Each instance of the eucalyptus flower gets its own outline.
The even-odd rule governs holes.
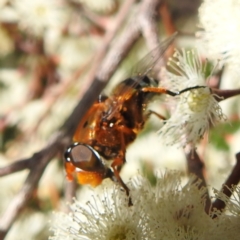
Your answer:
[[[166,70],[166,75],[167,87],[174,91],[181,93],[178,97],[175,97],[176,103],[175,109],[169,119],[165,123],[163,127],[158,132],[166,145],[178,144],[180,146],[185,147],[189,144],[193,148],[209,129],[210,125],[226,119],[218,102],[219,97],[215,94],[212,91],[207,85],[207,81],[210,76],[206,78],[205,74],[206,64],[203,64],[198,54],[194,51],[184,51],[186,50],[178,51],[176,49],[174,56],[170,59],[168,64],[171,70]]]
[[[127,239],[132,240],[145,239],[149,239],[149,230],[142,220],[143,216],[139,215],[140,211],[136,211],[136,207],[129,207],[128,204],[129,200],[125,192],[120,190],[119,186],[113,185],[112,188],[104,188],[101,196],[94,196],[85,206],[80,204],[76,199],[75,203],[71,206],[72,212],[70,215],[60,214],[56,215],[54,227],[53,226],[54,235],[51,239],[55,240],[66,239],[76,239],[113,240],[111,239],[118,240]]]
[[[33,0],[35,1],[29,0],[25,0],[17,1],[19,0],[14,0],[13,5],[17,12],[19,16],[19,25],[21,29],[30,33],[38,37],[42,36],[49,28],[55,27],[59,28],[59,26],[64,26],[65,20],[65,15],[63,11],[63,4],[56,0]]]
[[[154,240],[163,239],[169,240],[174,239],[196,239],[200,240],[209,239],[238,239],[238,235],[234,234],[239,232],[236,218],[239,222],[239,217],[230,215],[228,216],[221,212],[215,212],[216,216],[214,219],[204,211],[207,191],[206,187],[200,187],[201,181],[192,176],[188,178],[184,177],[178,172],[172,171],[158,177],[156,186],[151,185],[147,179],[141,176],[134,177],[129,183],[130,193],[133,205],[129,206],[125,192],[120,190],[115,184],[110,185],[97,195],[94,195],[90,201],[85,205],[76,201],[72,206],[72,212],[70,215],[57,213],[52,225],[53,236],[49,238],[53,240],[70,239],[101,239],[108,240],[123,239],[127,240],[140,239]]]
[[[206,188],[200,188],[201,181],[196,179],[196,177],[192,176],[186,180],[184,185],[184,179],[179,172],[166,172],[163,176],[158,178],[157,183],[155,187],[151,186],[146,179],[139,177],[133,180],[133,184],[136,186],[137,192],[134,192],[136,198],[142,198],[139,202],[145,216],[145,220],[153,231],[154,232],[153,239],[207,239],[210,232],[214,230],[215,223],[204,210],[207,190]]]
[[[215,189],[214,188],[214,193],[216,198],[222,200],[226,205],[226,211],[229,215],[229,213],[234,216],[240,217],[240,186],[234,186],[230,189],[228,189],[232,194],[231,193],[231,197],[229,197],[222,192]]]
[[[201,41],[201,45],[205,48],[209,58],[222,60],[224,64],[225,62],[232,69],[233,69],[239,73],[240,61],[239,57],[240,53],[240,47],[239,43],[240,35],[240,23],[239,19],[240,13],[240,0],[219,0],[215,1],[209,0],[204,0],[202,4],[199,9],[199,16],[200,26],[204,31],[199,31],[197,35],[199,36]]]

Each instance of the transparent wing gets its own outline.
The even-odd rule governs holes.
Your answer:
[[[128,77],[129,78],[134,78],[134,81],[132,81],[131,85],[121,85],[121,88],[119,88],[119,84],[116,88],[113,96],[109,97],[109,101],[111,98],[113,103],[111,108],[109,108],[105,116],[107,119],[111,119],[111,117],[113,117],[115,113],[121,109],[121,105],[123,100],[126,99],[131,96],[133,90],[143,79],[143,78],[147,76],[153,78],[157,80],[158,78],[159,71],[158,71],[160,68],[156,68],[156,65],[160,64],[160,67],[163,65],[164,61],[164,54],[171,44],[172,44],[176,37],[177,33],[176,33],[172,35],[172,36],[161,42],[159,46],[158,46],[142,58],[133,68],[131,72],[132,72],[132,76]],[[123,81],[127,79],[126,77]]]
[[[146,55],[132,68],[130,77],[137,77],[137,81],[135,81],[131,87],[133,88],[141,82],[144,77],[147,76],[152,78],[158,80],[159,71],[162,66],[165,65],[164,56],[165,52],[167,51],[169,47],[174,41],[177,35],[177,32],[165,40],[161,42],[158,46]],[[126,96],[131,93],[129,91],[129,86],[125,88],[122,88],[120,92],[119,91],[119,95],[123,95]],[[124,80],[128,78],[125,78],[121,80]]]
[[[155,75],[155,73],[152,73],[157,65],[163,65],[165,61],[164,60],[164,55],[166,51],[167,51],[169,47],[174,41],[177,35],[177,32],[165,40],[160,43],[156,48],[151,51],[146,55],[133,67],[132,72],[132,76],[151,76],[152,74]]]

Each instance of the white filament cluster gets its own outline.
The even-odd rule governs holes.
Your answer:
[[[219,59],[223,61],[221,62],[227,64],[234,72],[239,73],[240,59],[239,57],[240,53],[240,47],[239,43],[240,33],[240,0],[219,0],[215,1],[209,0],[204,0],[202,4],[199,9],[199,16],[200,26],[203,30],[198,32],[197,35],[200,39],[200,44],[204,47],[209,58],[214,59]]]
[[[159,133],[166,145],[178,144],[180,146],[185,147],[188,143],[194,148],[197,143],[203,136],[206,131],[208,131],[210,125],[220,121],[225,120],[225,116],[222,112],[221,108],[216,100],[217,96],[213,94],[211,90],[207,85],[207,79],[205,73],[206,63],[202,64],[200,57],[193,51],[187,51],[182,50],[181,52],[175,51],[174,58],[170,59],[169,66],[172,68],[166,72],[168,87],[176,91],[180,91],[192,87],[194,88],[184,92],[180,96],[176,98],[176,107],[171,116],[166,122],[164,126],[159,131]]]

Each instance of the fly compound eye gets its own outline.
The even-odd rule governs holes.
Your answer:
[[[74,166],[80,169],[85,171],[100,172],[104,170],[105,169],[100,156],[97,151],[90,146],[85,144],[77,143],[72,144],[67,150],[65,154],[65,158],[67,162],[71,162]]]

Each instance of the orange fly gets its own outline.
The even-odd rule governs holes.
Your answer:
[[[156,94],[167,94],[173,96],[178,95],[187,90],[186,89],[181,92],[175,92],[162,88],[158,88],[158,82],[147,75],[153,66],[150,66],[144,74],[134,77],[128,78],[116,86],[112,93],[111,97],[104,97],[100,95],[98,99],[89,110],[79,124],[73,138],[73,144],[66,149],[65,156],[65,167],[68,180],[74,180],[74,174],[80,184],[89,184],[93,186],[99,185],[103,179],[108,178],[119,183],[125,190],[129,196],[129,189],[120,177],[120,171],[126,160],[125,158],[127,146],[134,141],[137,135],[143,128],[146,121],[152,113],[161,118],[161,114],[151,111],[146,113],[144,110],[150,99]],[[174,39],[174,36],[166,40],[157,51],[150,62],[151,65],[154,65],[162,56]],[[103,160],[112,160],[111,166],[107,166]],[[147,61],[145,57],[143,61]]]

